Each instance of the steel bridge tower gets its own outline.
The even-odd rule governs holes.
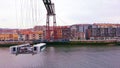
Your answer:
[[[55,40],[57,36],[56,35],[56,17],[55,10],[54,3],[51,2],[51,0],[43,0],[43,2],[47,11],[46,18],[47,16],[46,21],[46,38],[49,42],[51,38],[50,32],[51,28],[50,30],[50,18],[52,15],[53,19],[53,40]]]

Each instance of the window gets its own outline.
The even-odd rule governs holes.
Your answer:
[[[14,46],[13,51],[16,51],[16,48]]]
[[[37,47],[34,47],[34,51],[37,51]]]

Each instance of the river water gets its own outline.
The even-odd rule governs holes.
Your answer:
[[[110,46],[112,47],[105,47],[101,46],[103,47],[47,47],[44,51],[39,54],[34,55],[28,54],[21,54],[17,56],[14,55],[9,53],[9,48],[0,48],[0,68],[120,68],[120,47]]]

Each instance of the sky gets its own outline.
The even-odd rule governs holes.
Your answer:
[[[67,25],[80,24],[84,24],[101,23],[119,23],[120,25],[120,0],[52,0],[53,3],[55,3],[55,7],[56,15],[57,25]],[[46,10],[42,1],[43,0],[0,0],[0,28],[32,28],[36,25],[45,25],[46,21]],[[50,18],[52,19],[52,17]],[[52,20],[50,21],[52,22]]]

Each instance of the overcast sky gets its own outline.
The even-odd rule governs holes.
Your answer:
[[[53,0],[51,1],[55,3],[55,8],[57,21],[57,25],[69,25],[76,24],[99,23],[120,23],[120,0]],[[42,1],[43,0],[0,0],[0,28],[28,28],[32,27],[36,25],[45,25],[46,17],[46,10]]]

